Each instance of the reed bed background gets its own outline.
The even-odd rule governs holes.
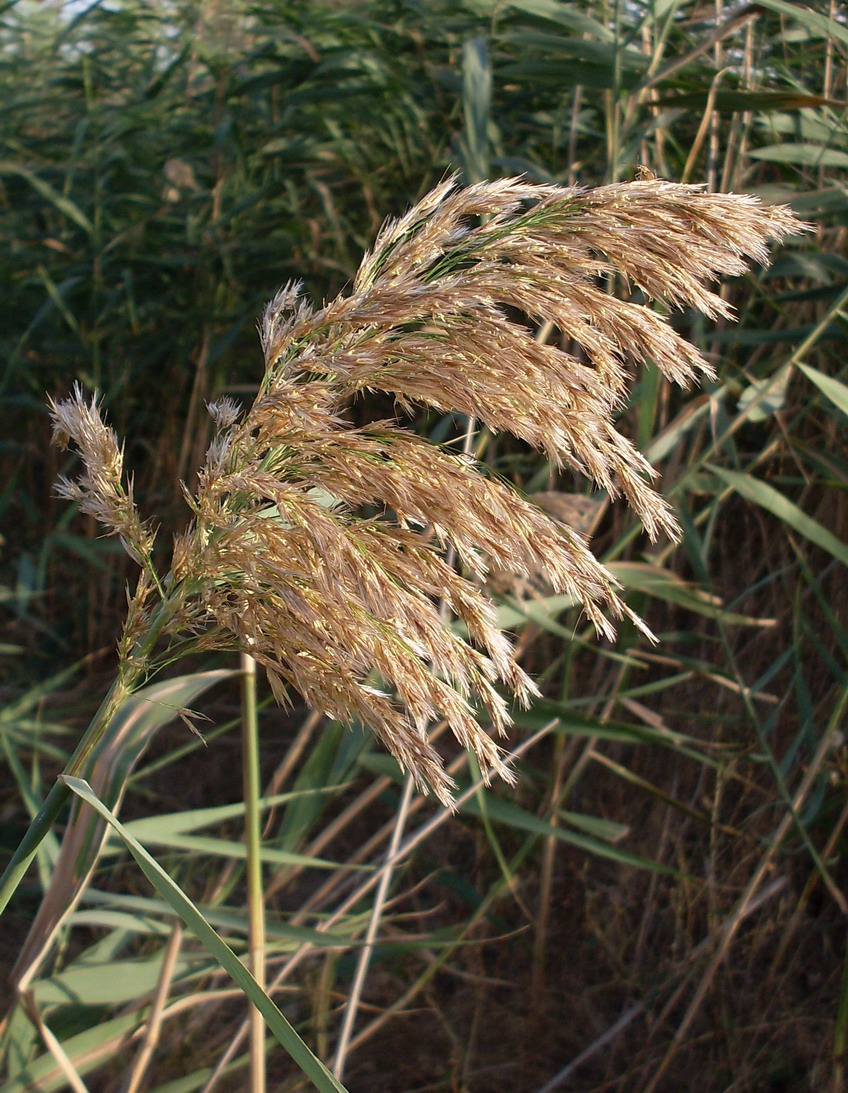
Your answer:
[[[149,701],[130,706],[99,758],[97,792],[124,820],[95,864],[84,812],[49,836],[0,924],[0,957],[18,986],[4,1010],[1,1090],[167,1091],[311,1088],[277,1040],[250,1020],[244,997],[126,852],[130,838],[144,845],[240,957],[254,947],[244,816],[261,815],[265,982],[284,1015],[350,1091],[843,1090],[848,1003],[845,882],[848,520],[846,438],[847,27],[839,4],[558,3],[184,3],[18,4],[0,12],[2,279],[2,667],[0,845],[10,855],[108,688],[135,567],[116,541],[53,492],[56,477],[77,473],[76,461],[51,444],[47,397],[98,388],[125,452],[140,510],[161,522],[160,545],[185,524],[180,479],[191,487],[215,430],[204,403],[252,402],[262,375],[255,324],[268,298],[292,278],[319,304],[346,289],[386,216],[399,215],[454,170],[466,184],[523,174],[530,182],[599,186],[633,178],[638,171],[787,204],[815,230],[774,248],[773,262],[723,285],[738,322],[678,313],[673,326],[699,349],[716,373],[688,391],[668,385],[654,364],[642,366],[617,426],[656,467],[684,535],[650,542],[635,515],[526,443],[432,406],[404,422],[421,437],[478,455],[490,472],[590,537],[593,551],[621,581],[624,601],[661,640],[655,647],[626,619],[615,643],[597,634],[569,597],[536,580],[489,575],[500,623],[515,636],[519,663],[541,688],[501,743],[519,750],[516,785],[483,786],[472,755],[438,738],[460,801],[456,814],[412,793],[394,760],[365,731],[273,703],[259,678],[258,752],[250,779],[234,655],[195,651]],[[392,395],[377,391],[352,403],[346,422],[361,429],[396,412]],[[94,869],[80,902],[67,913],[80,877]],[[627,285],[610,274],[608,292],[626,299]]]

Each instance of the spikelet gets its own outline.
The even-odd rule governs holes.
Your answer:
[[[64,447],[72,439],[82,454],[83,469],[75,481],[61,476],[56,485],[58,496],[77,502],[81,511],[94,517],[112,534],[117,534],[127,553],[143,568],[148,562],[155,538],[148,525],[142,522],[134,498],[132,480],[124,485],[123,464],[123,447],[119,445],[114,431],[103,422],[97,394],[87,402],[81,387],[77,382],[70,398],[58,402],[50,400],[54,443]]]
[[[633,367],[651,359],[670,380],[686,385],[711,370],[701,356],[648,304],[612,298],[599,285],[607,273],[618,272],[648,300],[728,317],[730,309],[705,283],[719,275],[740,275],[749,259],[767,261],[767,243],[802,229],[788,209],[764,207],[752,197],[717,194],[652,178],[590,190],[533,185],[513,178],[463,189],[448,179],[400,219],[386,223],[361,265],[350,293],[316,310],[289,284],[269,303],[260,328],[266,368],[255,402],[242,416],[228,399],[209,407],[218,428],[193,493],[185,492],[195,518],[176,542],[169,588],[179,588],[184,601],[171,630],[205,631],[206,647],[240,647],[264,666],[280,702],[290,686],[333,719],[366,722],[416,780],[449,804],[453,785],[427,735],[428,724],[442,718],[488,770],[513,780],[497,745],[480,724],[480,708],[498,734],[510,724],[504,689],[522,703],[537,693],[496,624],[494,607],[479,586],[489,566],[542,580],[580,603],[601,636],[614,637],[614,620],[628,618],[649,633],[619,597],[614,580],[579,536],[467,458],[431,444],[391,420],[356,429],[342,415],[347,403],[363,391],[389,392],[403,411],[426,407],[467,414],[493,430],[512,433],[632,505],[650,536],[678,534],[673,514],[649,483],[655,472],[613,423]],[[121,537],[138,561],[143,525],[114,499],[115,485],[96,463],[95,426],[80,424],[98,410],[79,393],[52,408],[58,431],[80,445],[87,468],[77,484],[61,486]],[[581,356],[537,341],[515,314],[552,321]],[[441,603],[464,624],[467,640],[445,625]],[[450,544],[469,577],[461,576],[444,558]]]

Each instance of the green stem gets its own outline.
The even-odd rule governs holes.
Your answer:
[[[163,629],[178,608],[180,600],[176,596],[162,604],[151,620],[149,628],[137,643],[126,663],[122,664],[119,673],[62,773],[71,776],[85,776],[88,761],[102,740],[117,713],[134,690],[138,680],[147,674],[153,649]],[[4,910],[23,878],[41,843],[48,833],[68,800],[70,792],[64,781],[59,780],[54,784],[33,820],[0,879],[0,914]]]
[[[70,795],[70,791],[64,783],[56,781],[31,824],[0,880],[0,913],[4,909],[23,878],[42,841],[46,836]]]
[[[129,674],[122,672],[115,681],[104,699],[63,772],[74,777],[85,777],[87,762],[102,740],[114,717],[133,690],[133,684],[138,676],[136,672]]]
[[[249,968],[261,989],[265,990],[265,940],[264,895],[262,877],[260,811],[261,792],[256,681],[256,662],[248,654],[241,654],[242,680],[242,725],[246,855],[246,877],[248,908],[248,922]],[[266,1086],[265,1022],[261,1012],[249,1002],[251,1093],[265,1093]]]
[[[833,1087],[834,1093],[841,1093],[844,1088],[844,1079],[845,1061],[848,1024],[848,951],[846,949],[836,1022],[833,1039]]]

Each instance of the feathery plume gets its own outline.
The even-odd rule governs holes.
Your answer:
[[[171,575],[158,585],[181,602],[164,632],[197,635],[202,647],[239,647],[262,664],[281,703],[291,686],[329,717],[369,724],[402,766],[448,804],[453,786],[426,734],[429,723],[443,718],[461,743],[476,752],[484,768],[513,779],[494,740],[480,724],[482,712],[498,735],[510,724],[503,689],[524,704],[537,692],[496,625],[493,605],[481,587],[489,566],[544,580],[582,605],[600,635],[614,637],[614,620],[627,618],[651,635],[620,598],[612,575],[596,560],[581,536],[484,471],[474,460],[426,442],[393,419],[355,428],[342,414],[347,403],[365,390],[388,392],[403,412],[425,407],[468,414],[495,432],[509,431],[633,506],[650,536],[678,534],[673,514],[649,484],[654,470],[613,423],[633,367],[651,359],[669,379],[685,385],[712,370],[648,301],[728,317],[731,308],[705,284],[768,259],[767,242],[802,230],[789,209],[651,178],[589,190],[536,185],[512,178],[463,188],[449,178],[398,220],[387,222],[361,265],[350,293],[316,309],[290,283],[268,305],[260,328],[266,368],[254,404],[242,414],[230,399],[209,406],[217,428],[194,492],[184,491],[194,519],[176,541]],[[149,557],[149,542],[128,490],[122,492],[120,452],[112,434],[78,388],[69,401],[52,405],[57,433],[78,443],[86,466],[78,481],[59,486],[121,538],[136,561]],[[539,342],[515,314],[553,323],[581,356]],[[641,293],[646,302],[613,298],[599,284],[614,271]],[[446,625],[440,603],[464,624],[467,640]],[[455,571],[443,555],[451,544],[468,578]]]
[[[71,439],[79,449],[83,460],[83,469],[75,481],[61,475],[55,487],[59,496],[77,502],[82,512],[93,516],[112,534],[117,534],[128,554],[142,567],[147,566],[155,535],[141,519],[134,498],[132,480],[123,485],[123,447],[119,445],[114,431],[103,423],[97,394],[87,402],[81,387],[77,382],[70,398],[57,402],[50,398],[54,442],[65,448]]]

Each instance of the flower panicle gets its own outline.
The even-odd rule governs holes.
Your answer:
[[[50,400],[50,410],[53,421],[53,439],[59,446],[68,447],[71,440],[78,449],[83,463],[82,472],[73,480],[61,475],[56,485],[57,494],[78,504],[81,511],[92,516],[112,534],[117,535],[128,554],[142,567],[148,566],[155,536],[149,525],[142,521],[135,501],[132,478],[124,482],[123,450],[114,432],[103,420],[98,393],[87,400],[80,384],[76,383],[69,398],[58,401]]]
[[[802,229],[788,209],[763,206],[754,199],[646,178],[591,190],[536,185],[512,178],[464,188],[448,178],[401,218],[385,224],[347,294],[316,308],[290,282],[270,301],[259,327],[266,368],[253,404],[243,411],[227,399],[208,406],[217,429],[193,492],[183,488],[194,518],[175,543],[171,580],[184,594],[181,618],[198,648],[240,647],[265,667],[277,700],[286,701],[291,688],[332,719],[368,723],[403,767],[447,805],[454,787],[427,727],[442,720],[488,772],[513,780],[501,749],[482,723],[501,736],[511,724],[506,694],[526,705],[539,691],[520,666],[484,589],[489,567],[546,583],[578,604],[601,636],[612,640],[617,620],[627,619],[652,639],[581,535],[487,472],[476,460],[430,443],[393,419],[355,428],[343,413],[350,400],[367,391],[387,392],[402,412],[424,407],[467,415],[495,432],[509,431],[634,508],[650,537],[679,534],[671,509],[650,484],[655,471],[614,422],[634,367],[652,360],[667,378],[683,385],[712,372],[707,362],[649,303],[730,316],[729,306],[707,286],[718,276],[739,276],[751,261],[766,262],[768,243]],[[139,550],[131,490],[122,492],[120,450],[96,409],[79,394],[54,408],[57,434],[74,439],[84,455],[84,474],[64,489]],[[542,344],[519,314],[559,330],[560,344]],[[616,274],[635,291],[628,299],[609,295],[601,284]],[[464,572],[447,562],[452,547]]]
[[[633,299],[621,300],[606,293],[599,281],[617,272],[646,298],[673,307],[694,307],[713,317],[730,314],[728,305],[705,285],[717,276],[742,274],[749,260],[766,261],[768,244],[800,229],[788,208],[762,206],[754,197],[708,193],[702,188],[647,178],[592,190],[533,185],[514,178],[460,189],[454,178],[444,182],[406,215],[386,226],[362,264],[351,293],[316,310],[296,301],[296,288],[288,285],[266,312],[262,335],[268,369],[281,387],[300,376],[324,377],[340,402],[367,389],[390,393],[403,411],[422,406],[469,415],[495,432],[509,431],[539,449],[558,466],[571,466],[614,496],[624,495],[653,537],[678,531],[668,507],[647,484],[654,472],[614,424],[613,413],[622,403],[632,367],[653,360],[667,378],[684,385],[713,372],[709,364],[659,313]],[[541,323],[549,320],[580,353],[537,342],[527,325],[510,320],[514,309]]]

